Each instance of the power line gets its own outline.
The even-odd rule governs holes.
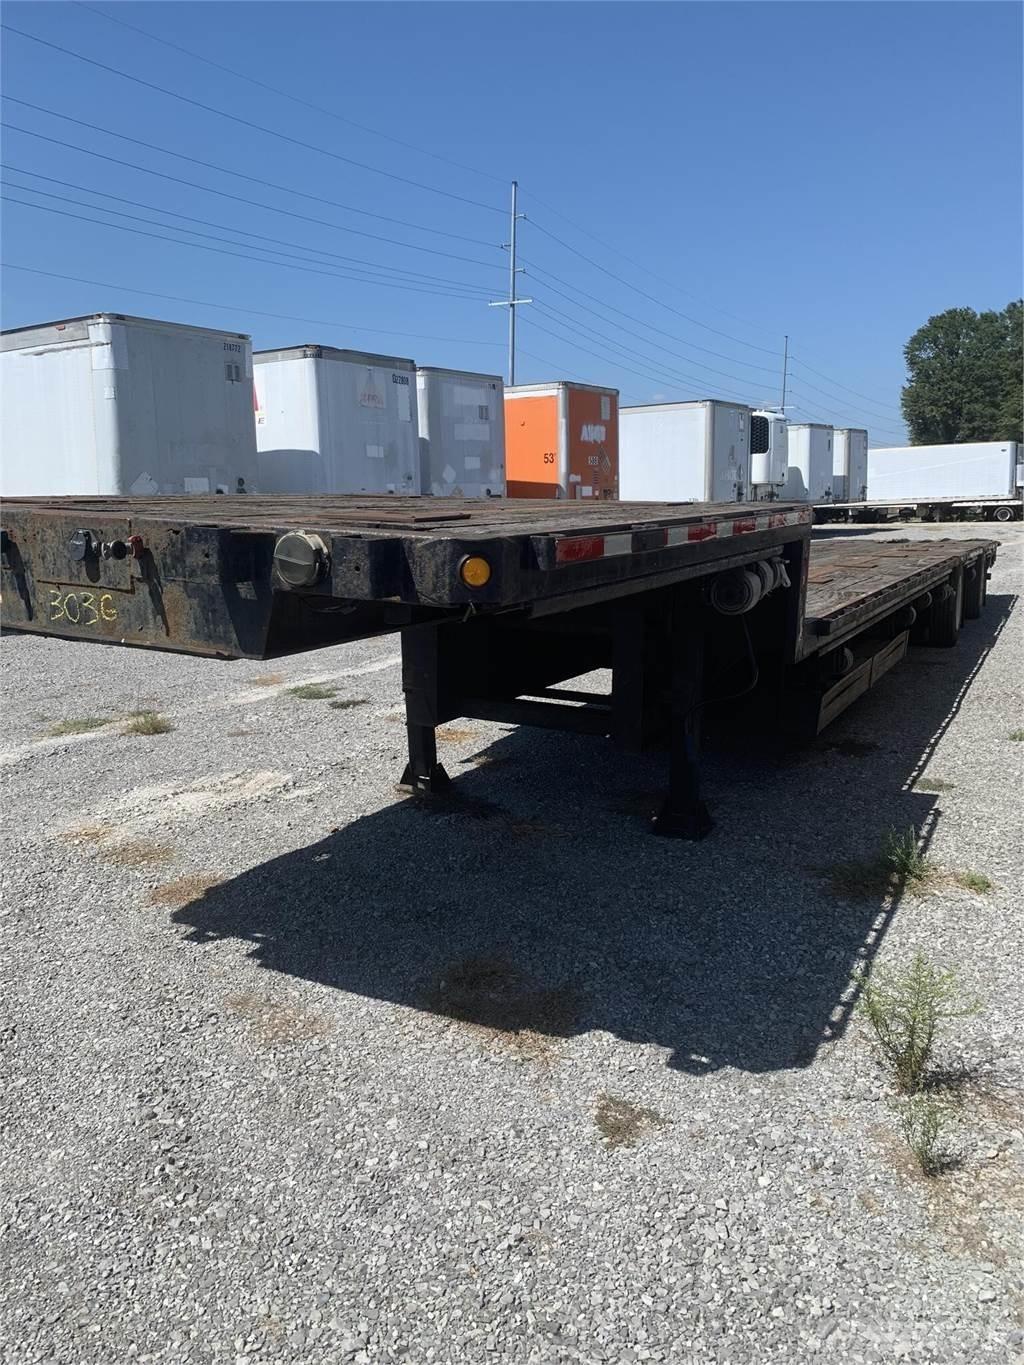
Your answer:
[[[371,327],[360,324],[283,314],[251,308],[246,305],[227,304],[181,296],[103,281],[98,281],[5,262],[4,270],[12,270],[138,295],[242,314],[361,332],[366,332],[408,338],[446,342],[455,344],[503,347],[503,342],[441,336]]]
[[[88,10],[112,23],[139,34],[152,41],[179,52],[210,67],[227,73],[260,89],[268,91],[301,106],[404,148],[432,158],[461,170],[505,184],[504,178],[479,168],[467,165],[359,122],[326,107],[300,97],[198,53],[106,12],[82,0],[77,0],[78,7]]]
[[[141,78],[5,23],[0,26],[4,30],[146,88],[152,90],[209,113],[225,118],[242,126],[355,167],[421,190],[442,196],[478,209],[503,214],[502,210],[493,205],[451,192],[354,159],[244,118]]]
[[[574,293],[593,302],[599,302],[603,308],[636,323],[650,331],[666,337],[691,350],[721,358],[742,366],[775,376],[779,374],[779,367],[769,367],[741,360],[700,346],[643,320],[603,300],[597,300],[590,294],[560,277],[527,262],[529,269],[546,281],[553,280],[562,284]],[[604,318],[592,308],[578,303],[551,285],[546,285],[555,293],[566,299],[576,307],[593,313],[604,321],[613,322],[613,319]],[[690,363],[727,377],[738,378],[686,357],[682,357]]]
[[[890,406],[881,400],[875,399],[860,393],[839,382],[834,380],[811,367],[797,357],[791,357],[792,362],[798,364],[805,369],[839,388],[844,390],[871,403],[878,403],[879,406],[888,408]],[[899,418],[902,420],[902,413]]]
[[[708,383],[701,377],[672,371],[656,357],[626,346],[591,328],[574,325],[574,321],[558,310],[552,309],[541,300],[535,300],[545,316],[578,335],[595,340],[612,350],[650,364],[661,370],[676,383],[683,382],[701,387],[700,396],[704,396],[704,387]],[[747,402],[746,398],[733,401]],[[732,399],[733,395],[726,395]]]
[[[283,185],[149,142],[5,93],[0,98],[44,114],[192,164],[288,194],[366,217],[430,234],[491,248],[495,243],[486,239],[476,238],[379,213],[310,193],[292,186]],[[5,124],[10,128],[92,156],[103,157],[116,163],[156,175],[161,173],[127,162],[11,124]],[[353,233],[359,230],[331,225]],[[203,186],[209,193],[224,193]],[[284,213],[288,210],[274,208],[274,211]],[[180,181],[186,185],[194,182]]]
[[[746,347],[766,354],[775,355],[773,351],[735,337],[710,326],[684,313],[618,275],[562,239],[534,219],[530,219],[532,226],[573,254],[579,257],[596,269],[659,306],[673,313],[694,325]]]
[[[211,227],[287,247],[295,247],[306,253],[330,257],[348,264],[363,266],[379,272],[406,276],[414,280],[452,285],[486,297],[490,292],[483,286],[474,285],[469,282],[414,272],[309,246],[252,232],[246,229],[184,214],[176,211],[96,190],[18,167],[1,161],[2,168],[68,188],[76,189],[100,198],[112,200],[156,213]],[[34,187],[14,184],[9,187],[110,213],[117,212],[102,205],[94,205],[64,196],[50,194]],[[193,230],[157,222],[151,225],[172,228],[179,231]],[[132,218],[136,216],[122,214],[118,216]],[[198,236],[209,236],[209,234],[193,233]],[[135,219],[142,222],[151,222],[146,219]],[[305,255],[295,259],[308,259]]]
[[[788,405],[794,410],[804,413],[809,420],[822,422],[833,427],[840,427],[846,424],[842,421],[837,421],[834,416],[822,414],[805,406],[800,402],[792,402]],[[895,436],[893,432],[875,426],[871,428],[886,435]],[[803,396],[791,392],[791,399],[798,400]]]
[[[595,235],[588,229],[577,223],[532,192],[528,192],[528,197],[545,209],[594,242],[658,282],[665,285],[693,301],[731,318],[735,321],[773,336],[772,330],[762,325],[740,317],[706,300],[700,299],[673,281],[653,271]]]
[[[653,374],[648,371],[641,371],[625,364],[615,356],[596,352],[538,323],[535,317],[527,315],[522,321],[557,340],[587,354],[660,386],[666,383],[667,372],[661,375]],[[672,382],[678,383],[678,377],[672,377]]]
[[[560,373],[569,379],[582,383],[590,383],[594,381],[566,369],[543,357],[520,346],[517,353],[536,361],[546,367],[549,373],[553,372]],[[647,401],[636,396],[622,390],[617,390],[620,396],[641,403]]]
[[[357,274],[313,268],[282,261],[269,260],[264,256],[255,256],[249,253],[226,250],[221,247],[209,246],[196,242],[182,241],[176,238],[87,217],[67,211],[16,199],[4,194],[0,199],[39,211],[68,218],[106,228],[190,248],[257,262],[263,265],[315,274],[329,278],[376,284],[385,287],[426,294],[477,301],[477,297],[442,289],[436,289],[404,283],[392,283],[373,277],[368,279]]]
[[[835,401],[843,406],[848,405],[849,400],[836,393],[825,390],[807,380],[804,374],[794,374],[802,386],[822,396]],[[895,410],[887,408],[883,411],[874,411],[871,407],[863,410],[866,414],[874,416],[886,421],[895,419],[902,421],[902,417]]]

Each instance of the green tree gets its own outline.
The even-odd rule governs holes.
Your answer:
[[[902,409],[913,444],[1022,439],[1022,330],[1024,307],[1019,299],[1000,312],[955,308],[934,316],[910,338],[904,350],[909,379],[902,392]]]

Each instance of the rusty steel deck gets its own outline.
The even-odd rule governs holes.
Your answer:
[[[434,538],[449,535],[483,537],[547,534],[569,535],[608,534],[650,526],[665,526],[800,513],[802,521],[811,522],[811,509],[788,503],[748,503],[726,504],[534,499],[464,499],[436,497],[337,495],[296,496],[278,495],[188,496],[147,497],[91,496],[9,498],[3,504],[12,514],[31,513],[47,517],[132,520],[133,525],[148,522],[254,531],[305,529],[333,535],[401,532]]]
[[[876,541],[838,536],[812,539],[805,608],[803,653],[807,654],[834,643],[919,596],[964,566],[981,559],[991,563],[998,543],[990,540]]]

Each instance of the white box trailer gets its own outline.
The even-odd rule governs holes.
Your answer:
[[[412,360],[313,345],[255,352],[254,356],[254,394],[260,482],[263,491],[300,494],[319,493],[417,494],[421,492],[415,365]]]
[[[742,501],[749,477],[750,408],[743,405],[708,400],[622,407],[620,411],[620,498],[632,501]]]
[[[505,495],[504,385],[501,377],[433,367],[417,367],[416,376],[421,484],[423,493],[438,496],[483,497]]]
[[[864,502],[867,494],[868,434],[867,429],[847,428],[837,428],[834,432],[832,500],[838,502]]]
[[[927,516],[945,508],[964,511],[975,507],[1004,521],[1019,517],[1022,494],[1021,447],[1015,441],[967,443],[874,448],[868,451],[868,502],[873,505],[896,504],[919,507]]]
[[[107,312],[10,330],[0,334],[0,489],[4,495],[135,495],[231,492],[258,490],[257,459],[252,407],[252,350],[249,336]]]
[[[787,478],[780,497],[785,501],[825,502],[833,500],[833,427],[817,423],[791,423],[788,429]]]

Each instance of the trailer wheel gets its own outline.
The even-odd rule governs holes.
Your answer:
[[[981,616],[987,595],[987,566],[982,558],[966,567],[963,594],[963,614],[966,619],[976,619]]]
[[[958,574],[956,584],[945,584],[935,593],[929,621],[928,644],[940,647],[950,647],[956,644],[962,618],[963,596],[963,578]]]
[[[1005,523],[1012,522],[1015,518],[1015,509],[1009,505],[999,505],[992,510],[991,515],[992,519],[998,522]]]

